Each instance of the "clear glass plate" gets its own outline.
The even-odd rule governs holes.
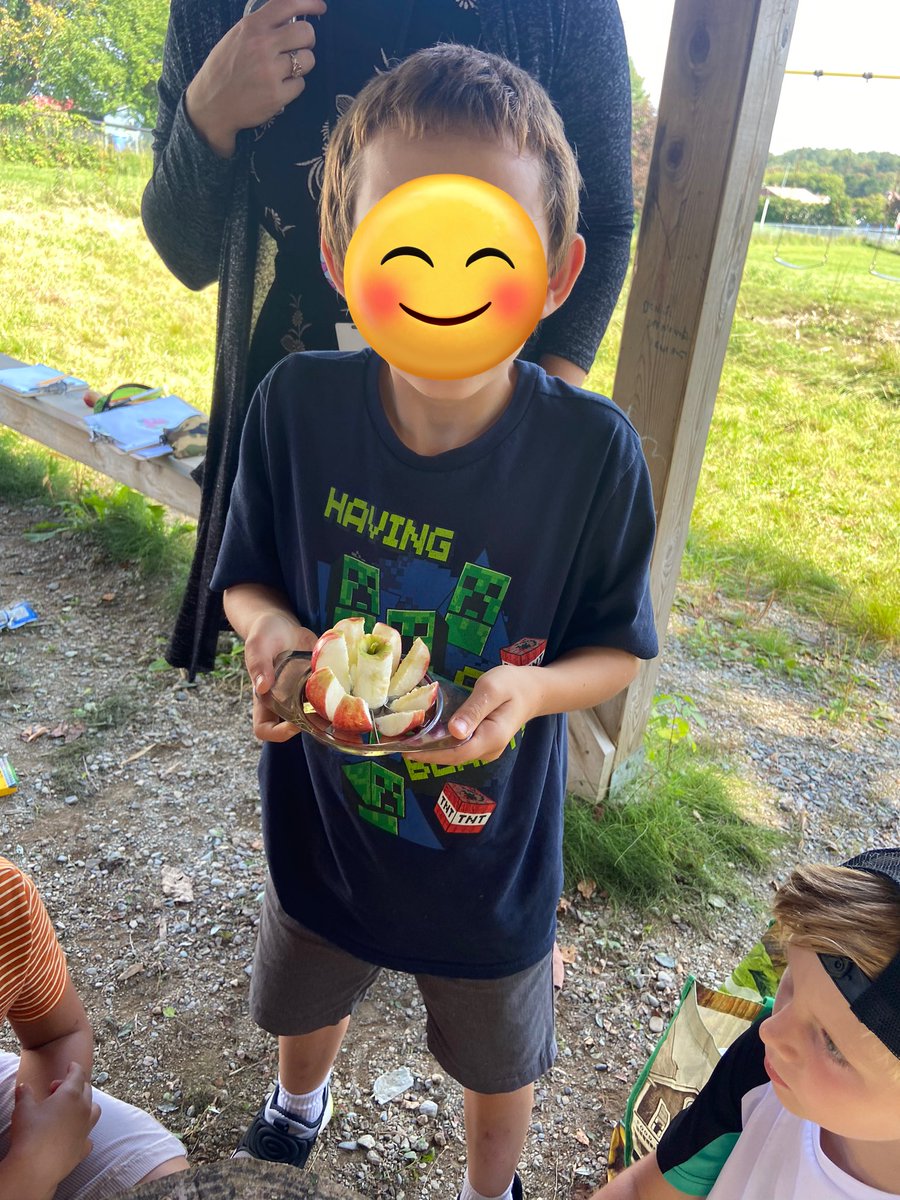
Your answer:
[[[438,695],[422,726],[412,735],[386,737],[376,732],[360,734],[337,729],[315,711],[305,694],[306,684],[311,672],[311,656],[310,652],[294,651],[280,655],[275,664],[275,683],[265,699],[276,714],[323,744],[357,756],[374,757],[398,753],[413,753],[453,747],[465,744],[449,732],[448,723],[469,694],[467,690],[434,674],[426,674],[423,683],[436,681],[439,685]]]

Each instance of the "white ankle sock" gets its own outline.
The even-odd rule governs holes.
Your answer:
[[[292,1119],[301,1121],[308,1125],[316,1125],[324,1111],[326,1089],[331,1075],[315,1089],[307,1093],[301,1094],[293,1094],[285,1089],[279,1078],[274,1103]]]
[[[473,1188],[469,1180],[468,1172],[467,1171],[458,1200],[511,1200],[512,1194],[512,1179],[506,1190],[496,1197],[484,1197]]]

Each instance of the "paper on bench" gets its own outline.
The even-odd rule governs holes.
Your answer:
[[[199,411],[177,396],[169,395],[131,405],[125,404],[108,409],[99,414],[87,415],[84,419],[93,439],[102,438],[112,441],[116,447],[126,452],[140,450],[157,444],[164,429],[174,427],[190,415],[200,415]]]
[[[0,387],[18,396],[28,396],[38,398],[44,395],[58,394],[71,390],[87,387],[87,382],[43,364],[34,364],[0,369]]]

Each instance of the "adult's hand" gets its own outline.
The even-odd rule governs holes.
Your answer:
[[[315,65],[315,30],[306,17],[322,15],[326,12],[325,0],[269,0],[264,5],[237,22],[214,47],[185,92],[185,104],[188,117],[199,134],[219,156],[227,158],[234,153],[236,136],[239,131],[260,125],[275,116],[304,90],[306,77]]]

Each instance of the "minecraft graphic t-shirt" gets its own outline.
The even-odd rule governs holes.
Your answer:
[[[283,590],[300,621],[318,633],[348,615],[380,620],[429,643],[434,672],[467,687],[503,661],[535,669],[582,645],[613,647],[648,659],[658,652],[647,579],[654,524],[649,476],[635,429],[611,402],[547,376],[537,365],[519,361],[514,395],[495,425],[466,446],[425,458],[402,444],[383,413],[377,385],[381,360],[369,350],[291,355],[263,380],[248,415],[224,539],[213,582],[216,590],[251,581]],[[423,765],[395,756],[364,760],[327,748],[306,736],[263,746],[260,773],[267,857],[281,904],[297,920],[352,954],[398,970],[465,977],[501,977],[531,966],[551,948],[561,879],[562,808],[566,775],[566,721],[562,715],[530,721],[497,762],[450,767]]]

